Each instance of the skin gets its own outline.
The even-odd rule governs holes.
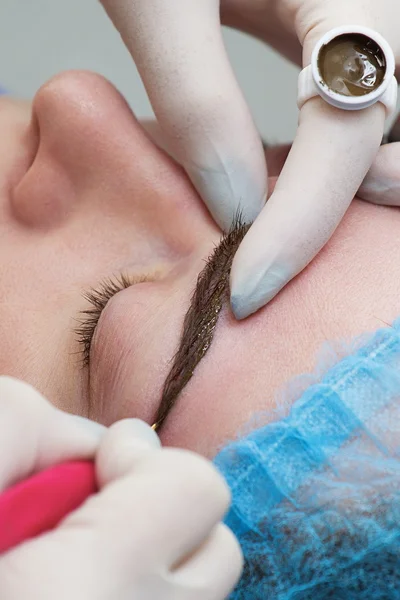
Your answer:
[[[0,97],[0,251],[3,258],[0,273],[0,372],[30,382],[60,408],[109,424],[124,417],[139,417],[152,424],[169,364],[178,344],[180,329],[197,276],[221,234],[180,167],[151,141],[117,91],[98,75],[80,72],[61,74],[41,88],[31,104]],[[160,432],[164,444],[186,447],[210,457],[257,411],[267,411],[275,406],[277,393],[292,377],[314,370],[316,354],[325,341],[343,340],[382,327],[398,316],[400,289],[400,214],[397,210],[355,201],[332,239],[316,259],[263,310],[243,322],[236,322],[228,306],[223,310],[212,345]],[[131,276],[146,275],[152,279],[121,292],[110,301],[99,322],[92,345],[90,369],[82,368],[74,329],[80,312],[89,306],[82,293],[121,271]],[[282,148],[267,152],[271,188],[288,151]]]

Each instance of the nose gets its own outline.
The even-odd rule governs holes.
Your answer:
[[[26,224],[37,226],[60,224],[88,195],[83,192],[108,187],[121,192],[122,183],[137,181],[136,175],[145,171],[145,161],[140,161],[141,156],[151,154],[154,150],[122,96],[106,79],[94,73],[79,71],[69,71],[56,76],[40,88],[33,101],[31,135],[39,137],[30,167],[14,191],[13,202],[15,212]],[[133,164],[137,165],[135,177],[128,177]]]
[[[72,71],[58,75],[42,86],[35,96],[32,107],[32,118],[29,135],[38,138],[29,168],[15,187],[12,200],[14,213],[25,225],[47,227],[66,219],[82,196],[79,192],[85,185],[90,187],[93,176],[104,181],[115,166],[115,158],[121,170],[121,156],[126,156],[127,135],[131,143],[140,134],[140,129],[124,99],[108,81],[96,74],[79,71]]]
[[[94,73],[82,71],[69,71],[54,77],[37,92],[33,105],[33,112],[38,122],[41,136],[46,142],[47,147],[51,148],[52,154],[62,160],[65,166],[73,166],[74,170],[89,175],[102,169],[108,169],[113,155],[118,155],[123,148],[127,149],[127,138],[131,141],[141,135],[140,128],[127,103],[111,83],[101,76]]]
[[[13,212],[26,224],[35,227],[57,227],[83,206],[97,207],[104,214],[123,211],[127,219],[135,218],[143,223],[142,231],[160,229],[173,240],[182,239],[182,230],[192,242],[204,233],[200,225],[205,222],[215,230],[208,213],[181,169],[170,157],[154,144],[133,114],[125,100],[112,84],[100,75],[81,71],[70,71],[54,77],[39,90],[33,101],[31,131],[39,139],[30,167],[13,191]]]

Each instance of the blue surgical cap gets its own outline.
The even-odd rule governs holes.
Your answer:
[[[400,456],[400,319],[391,327],[384,328],[363,339],[355,351],[338,362],[300,395],[284,418],[275,419],[226,445],[215,458],[215,464],[227,480],[232,492],[232,504],[225,521],[240,540],[245,560],[244,573],[230,600],[383,600],[400,599]]]

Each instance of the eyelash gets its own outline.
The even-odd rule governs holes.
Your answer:
[[[148,281],[148,277],[144,276],[138,277],[132,277],[122,274],[114,278],[105,279],[97,288],[93,288],[83,294],[84,298],[89,302],[90,307],[80,312],[79,325],[75,328],[75,332],[80,349],[80,353],[82,357],[82,364],[85,368],[90,362],[90,354],[93,337],[101,315],[106,306],[113,296],[122,291],[138,283],[142,283]]]

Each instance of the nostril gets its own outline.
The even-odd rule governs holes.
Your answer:
[[[75,191],[71,181],[58,163],[49,157],[42,156],[39,151],[32,165],[12,191],[11,198],[11,208],[13,216],[18,222],[27,227],[47,230],[61,225],[73,210],[74,205]]]

